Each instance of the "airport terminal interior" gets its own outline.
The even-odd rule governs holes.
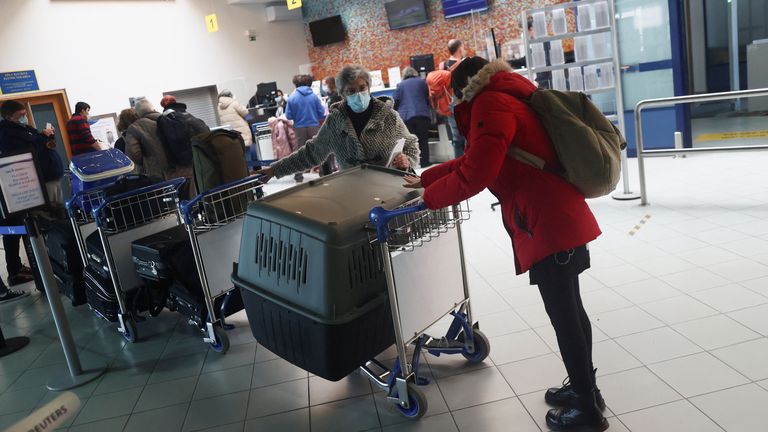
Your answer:
[[[0,0],[0,235],[0,431],[466,432],[627,431],[635,432],[750,432],[768,430],[768,195],[768,1],[747,0]],[[566,160],[602,151],[601,164],[590,163],[592,179],[611,173],[608,189],[588,193]],[[583,106],[541,109],[534,101],[539,94],[578,97]],[[598,149],[560,150],[581,143]]]

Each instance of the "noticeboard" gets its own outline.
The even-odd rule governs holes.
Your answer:
[[[32,151],[13,154],[7,154],[0,158],[0,208],[4,219],[23,214],[45,207],[47,203],[47,194],[42,182],[42,177]]]

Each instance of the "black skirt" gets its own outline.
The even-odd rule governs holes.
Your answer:
[[[578,247],[558,252],[546,257],[538,262],[532,265],[529,271],[530,285],[537,285],[541,283],[566,280],[576,277],[585,270],[590,268],[590,255],[587,245],[583,245]]]

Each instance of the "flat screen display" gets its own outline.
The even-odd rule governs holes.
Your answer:
[[[444,12],[446,18],[451,18],[469,14],[473,12],[480,12],[488,9],[488,4],[487,0],[442,0],[442,4]]]
[[[316,47],[344,41],[346,37],[346,33],[340,16],[338,15],[315,21],[309,23],[309,27],[314,46]]]
[[[387,13],[390,29],[394,30],[424,24],[429,22],[429,17],[424,0],[396,0],[385,3],[385,8]]]

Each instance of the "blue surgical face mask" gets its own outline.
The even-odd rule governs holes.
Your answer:
[[[19,118],[19,124],[24,125],[28,125],[28,119],[26,115],[25,115]]]
[[[356,113],[361,113],[365,111],[368,107],[371,99],[369,91],[363,91],[347,96],[346,101],[349,107]]]

